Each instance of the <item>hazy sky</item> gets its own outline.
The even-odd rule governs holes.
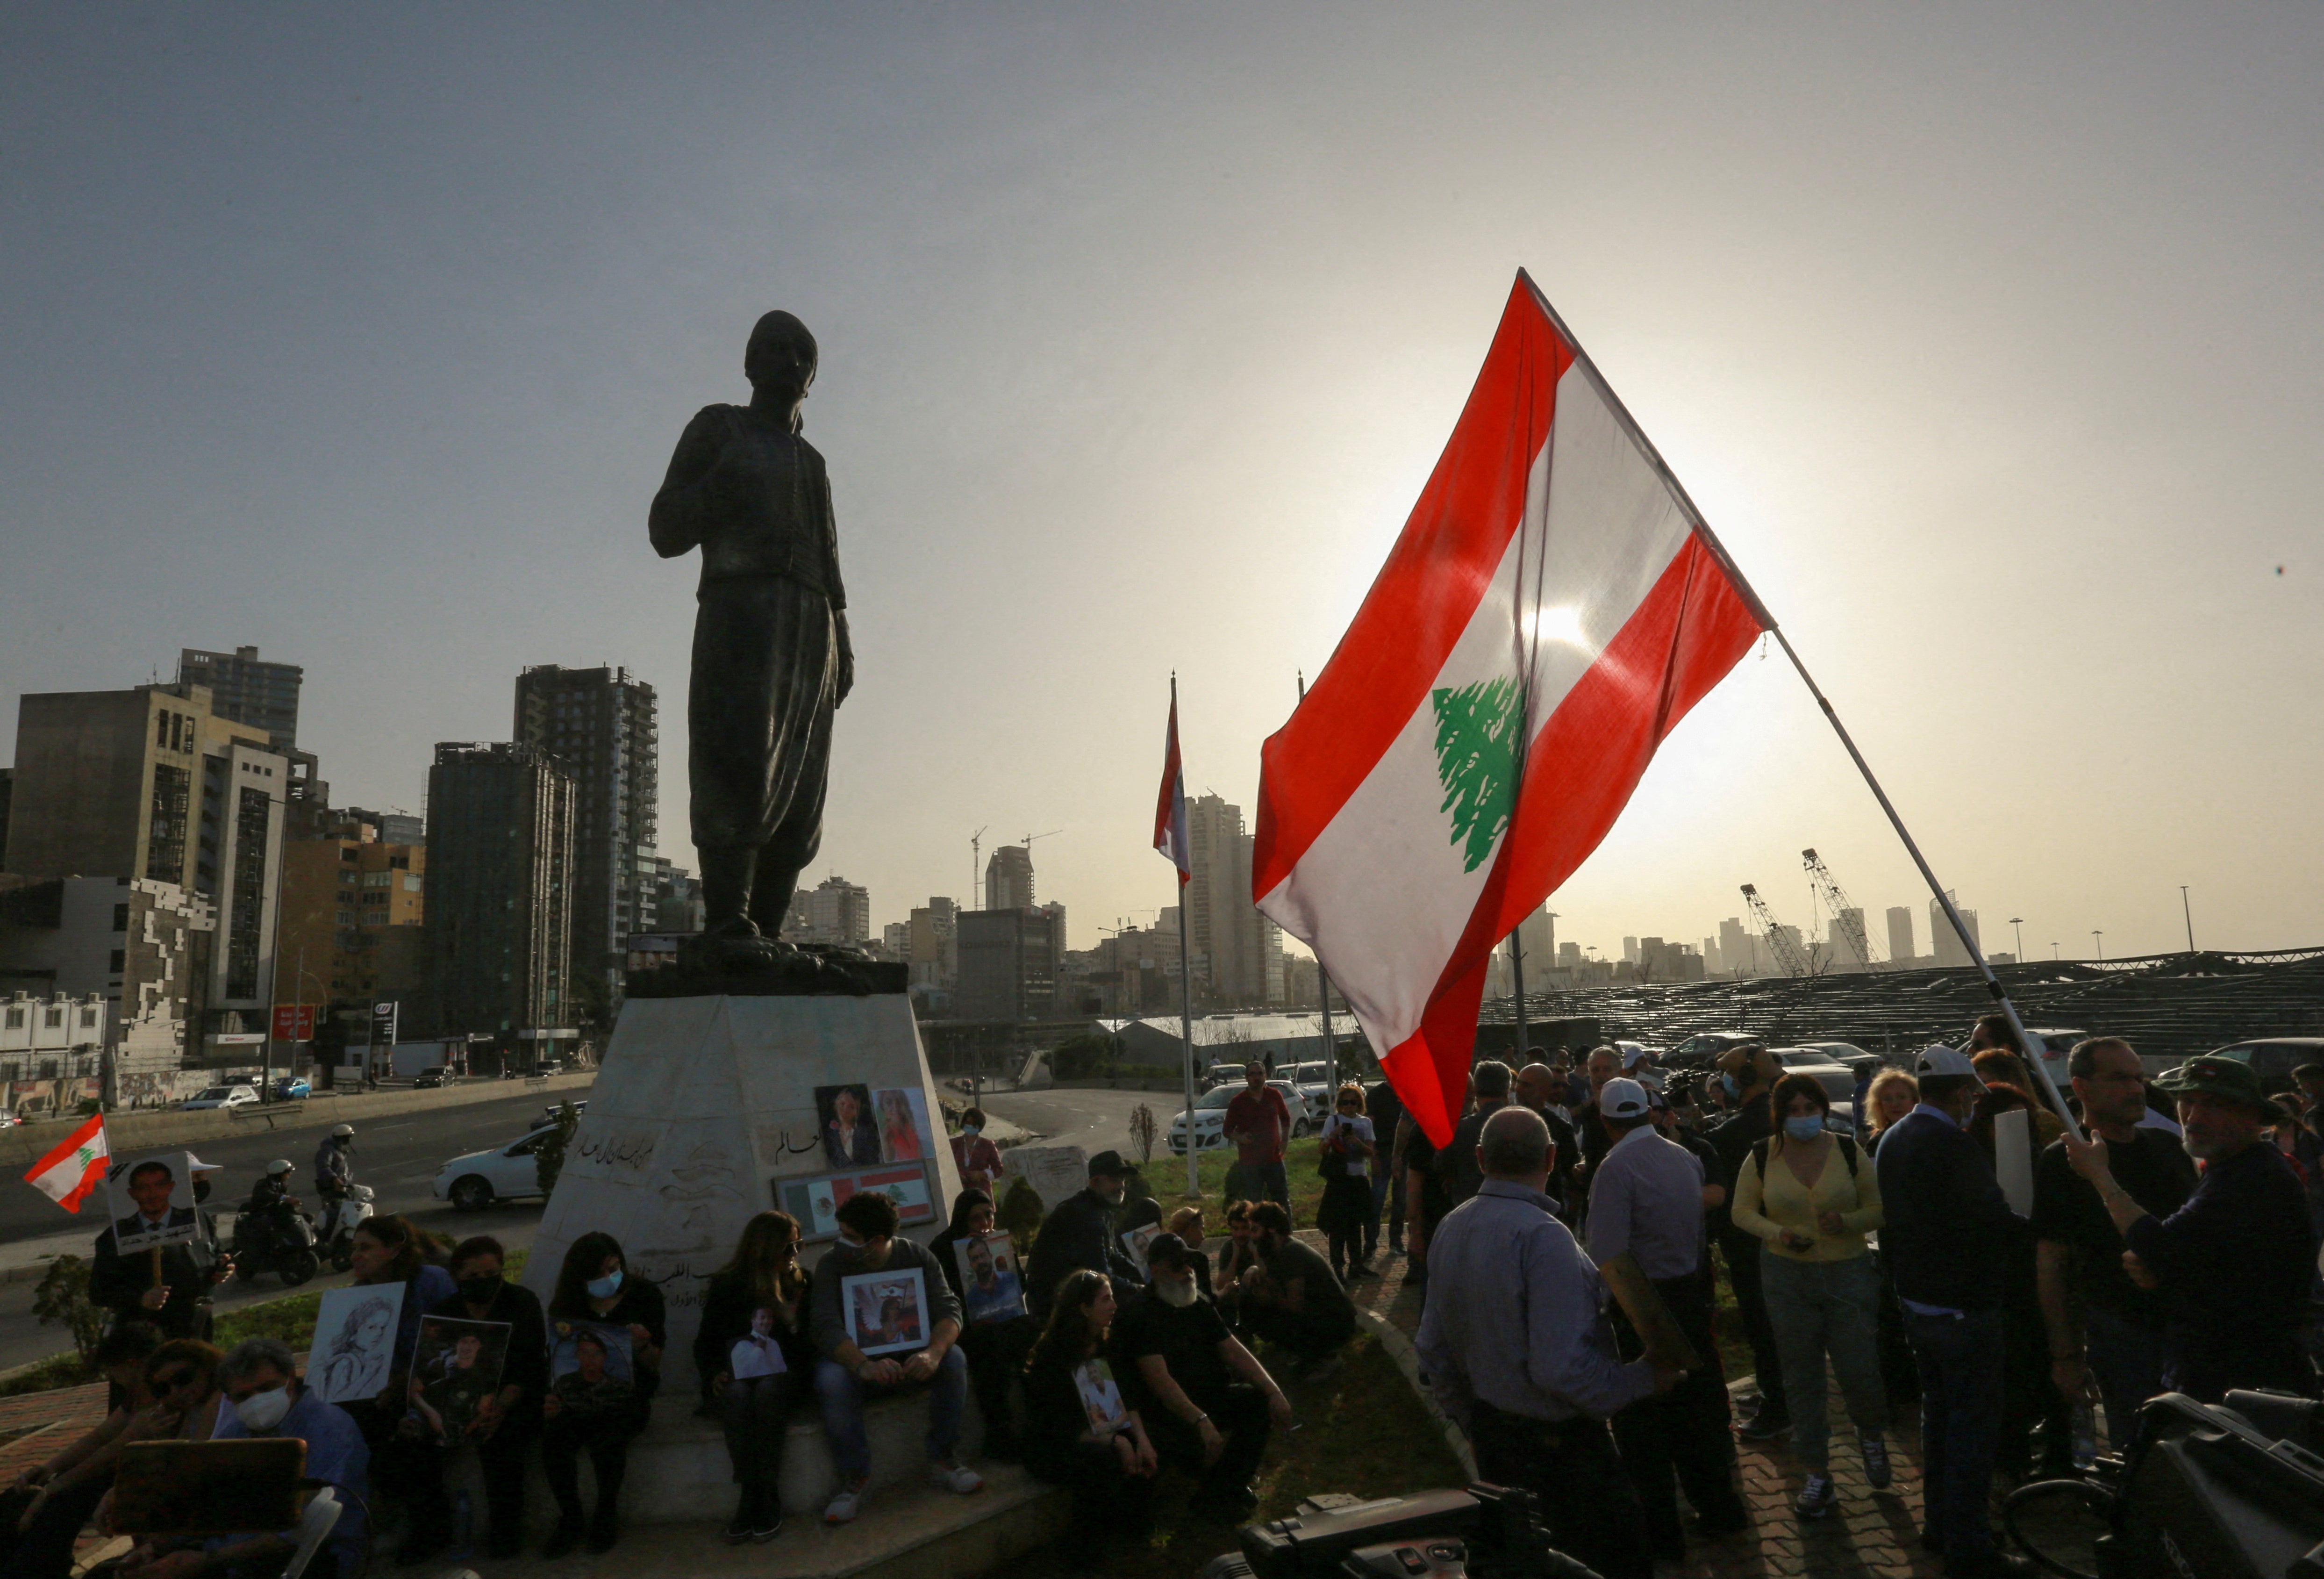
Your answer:
[[[1259,745],[1331,651],[1443,443],[1519,265],[1528,266],[1682,476],[1840,706],[1937,866],[2002,949],[2018,914],[2030,955],[2183,946],[2178,884],[2190,883],[2198,943],[2252,949],[2324,943],[2319,427],[2324,427],[2324,7],[2154,6],[303,6],[5,5],[0,23],[0,697],[170,679],[179,647],[245,644],[307,668],[301,732],[341,802],[418,808],[436,741],[505,738],[521,665],[622,663],[662,694],[663,850],[686,862],[684,695],[696,568],[651,555],[644,514],[681,426],[700,404],[742,398],[742,339],[765,309],[798,312],[824,352],[807,424],[832,472],[862,679],[841,718],[822,867],[868,886],[876,923],[970,883],[969,837],[1034,835],[1038,894],[1068,905],[1074,946],[1174,897],[1167,866],[1147,848],[1170,670],[1179,672],[1189,785],[1252,806]],[[1925,950],[1925,891],[1781,656],[1749,658],[1677,731],[1611,837],[1556,898],[1562,936],[1615,950],[1626,932],[1700,940],[1756,882],[1787,921],[1809,920],[1800,848],[1817,846],[1860,905],[1912,904]]]

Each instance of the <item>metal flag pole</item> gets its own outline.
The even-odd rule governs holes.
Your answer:
[[[1333,1032],[1331,1002],[1331,986],[1328,974],[1318,956],[1316,960],[1321,1009],[1321,1025],[1326,1064],[1325,1089],[1333,1112],[1336,1113],[1338,1085],[1335,1039]],[[1304,672],[1297,677],[1297,694],[1299,702],[1305,703]]]
[[[1194,1047],[1191,1028],[1191,954],[1188,937],[1188,874],[1180,872],[1177,911],[1181,948],[1180,969],[1182,1008],[1183,1068],[1185,1122],[1185,1198],[1197,1199],[1201,1196],[1197,1180],[1197,1118],[1195,1108]],[[1178,775],[1172,790],[1183,817],[1183,745]],[[1175,671],[1171,675],[1171,718],[1175,743],[1177,701]]]
[[[1699,536],[1769,635],[1775,638],[1826,717],[1900,838],[2012,1030],[2033,1075],[2055,1111],[2071,1128],[2076,1121],[2028,1035],[2019,1013],[1955,906],[1864,757],[1773,615],[1751,586],[1674,474],[1529,274],[1521,269],[1518,272],[1542,311],[1547,316],[1645,460],[1662,476]]]
[[[1518,929],[1510,934],[1509,945],[1516,1011],[1516,1046],[1513,1051],[1513,1067],[1520,1067],[1529,1061],[1529,1043],[1522,961],[1521,937],[1522,921]]]

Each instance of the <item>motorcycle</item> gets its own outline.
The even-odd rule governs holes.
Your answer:
[[[354,1185],[334,1205],[327,1198],[318,1252],[338,1271],[349,1270],[352,1260],[352,1236],[357,1225],[374,1215],[374,1191],[368,1186]]]
[[[278,1274],[285,1287],[295,1287],[310,1279],[321,1270],[313,1227],[292,1196],[258,1210],[245,1208],[236,1216],[232,1251],[236,1276],[252,1283],[270,1270]]]

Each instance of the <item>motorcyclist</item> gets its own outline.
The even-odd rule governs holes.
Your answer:
[[[344,1122],[335,1125],[319,1144],[315,1159],[316,1187],[327,1220],[353,1183],[352,1157],[355,1131],[352,1126]]]
[[[295,1198],[290,1194],[290,1176],[294,1170],[294,1165],[286,1159],[278,1158],[268,1161],[243,1210],[256,1214],[266,1215],[278,1212],[287,1205],[295,1207]]]

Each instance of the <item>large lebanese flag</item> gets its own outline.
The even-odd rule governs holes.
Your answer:
[[[1434,1142],[1444,1143],[1462,1107],[1490,950],[1575,870],[1610,829],[1664,737],[1772,623],[1662,462],[1526,275],[1520,272],[1477,383],[1428,484],[1352,623],[1290,721],[1264,745],[1252,878],[1258,907],[1309,946],[1351,1004],[1398,1094]]]

